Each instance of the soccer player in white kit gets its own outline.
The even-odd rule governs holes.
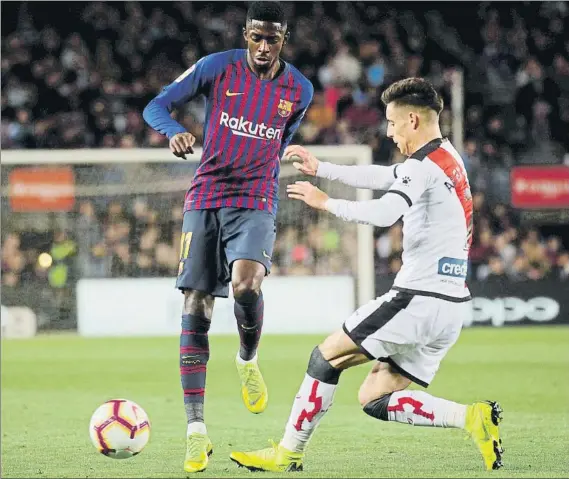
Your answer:
[[[301,181],[287,187],[289,197],[301,200],[313,208],[327,211],[345,220],[387,227],[403,217],[403,264],[389,292],[361,307],[344,322],[343,328],[332,334],[313,350],[303,382],[296,396],[282,441],[270,448],[249,452],[233,452],[230,457],[235,462],[252,470],[285,471],[301,470],[308,441],[324,415],[331,406],[341,372],[347,368],[371,361],[376,361],[359,390],[358,399],[365,413],[378,419],[419,426],[462,428],[472,437],[482,455],[487,471],[502,467],[502,445],[499,432],[502,410],[496,401],[486,401],[465,405],[435,397],[422,390],[405,390],[413,382],[427,388],[434,377],[444,356],[458,339],[465,318],[471,314],[471,297],[465,283],[468,256],[472,235],[472,201],[469,183],[462,159],[450,142],[442,138],[438,119],[443,107],[443,101],[430,83],[422,78],[408,78],[392,84],[381,96],[386,108],[387,134],[407,158],[403,163],[390,166],[344,166],[321,162],[302,146],[288,146],[285,157],[296,157],[295,167],[305,174],[339,181],[354,187],[387,190],[380,199],[368,201],[352,201],[333,199],[308,182]]]

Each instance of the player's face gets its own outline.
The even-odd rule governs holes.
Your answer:
[[[398,106],[393,103],[389,103],[386,108],[387,132],[387,137],[391,138],[404,156],[413,153],[410,146],[413,142],[413,138],[417,128],[417,114],[411,111],[405,106]]]
[[[278,58],[282,49],[284,43],[286,31],[286,27],[279,23],[265,22],[254,20],[248,22],[244,35],[251,60],[256,68],[260,71],[268,71],[274,65]]]

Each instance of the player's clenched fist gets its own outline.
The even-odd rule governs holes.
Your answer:
[[[307,175],[315,176],[318,170],[319,160],[305,148],[299,145],[291,145],[286,148],[284,154],[284,158],[290,158],[297,157],[294,159],[299,159],[302,161],[294,161],[293,166],[298,170]]]
[[[174,155],[181,158],[186,159],[186,154],[193,154],[193,146],[196,140],[192,134],[188,132],[180,133],[173,136],[170,140],[169,144],[170,148]]]
[[[329,198],[328,195],[315,186],[308,182],[304,181],[298,181],[293,184],[287,185],[287,189],[288,197],[294,199],[302,200],[308,205],[316,209],[325,210],[326,208],[326,203]]]

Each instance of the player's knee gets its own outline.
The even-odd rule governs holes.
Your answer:
[[[373,366],[370,372],[360,387],[358,394],[358,400],[361,406],[363,407],[370,402],[379,398],[387,393],[392,392],[385,380],[385,372],[387,371],[388,365],[385,363],[377,361]]]
[[[382,395],[381,397],[372,399],[365,402],[363,401],[367,398],[361,397],[360,402],[363,408],[363,411],[370,416],[384,421],[388,421],[388,407],[391,393],[387,393]]]
[[[182,321],[182,331],[187,331],[191,333],[196,333],[199,335],[204,335],[208,333],[211,325],[211,320],[205,317],[190,314],[188,315],[184,315]]]
[[[190,290],[184,290],[184,306],[183,310],[184,314],[189,314],[209,319],[211,319],[212,315],[215,298],[211,295],[200,291]]]
[[[358,400],[362,408],[372,401],[377,399],[385,394],[385,392],[376,390],[368,385],[365,381],[361,386],[358,392]]]
[[[315,379],[328,384],[337,384],[342,370],[334,368],[324,357],[318,346],[314,348],[311,354],[307,370],[307,374]]]
[[[253,301],[259,296],[262,282],[265,276],[265,268],[262,264],[255,261],[245,260],[237,260],[232,265],[232,277],[231,279],[234,297],[238,302],[244,302],[248,300]]]
[[[232,285],[233,289],[233,293],[235,300],[241,303],[252,303],[256,301],[259,296],[260,292],[260,288],[261,282],[254,277],[242,279],[233,282]]]
[[[369,393],[364,385],[363,385],[359,388],[358,395],[358,401],[363,408],[370,400]]]

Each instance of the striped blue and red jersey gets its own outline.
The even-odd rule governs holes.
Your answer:
[[[275,214],[277,210],[280,162],[283,153],[299,126],[312,99],[313,89],[312,83],[292,65],[285,62],[280,74],[272,80],[261,80],[252,72],[247,63],[247,50],[239,49],[212,54],[202,58],[167,87],[146,106],[143,117],[151,127],[170,138],[187,130],[169,115],[172,110],[201,95],[206,98],[203,153],[185,199],[185,210],[208,209],[224,207],[236,207],[264,210]]]

